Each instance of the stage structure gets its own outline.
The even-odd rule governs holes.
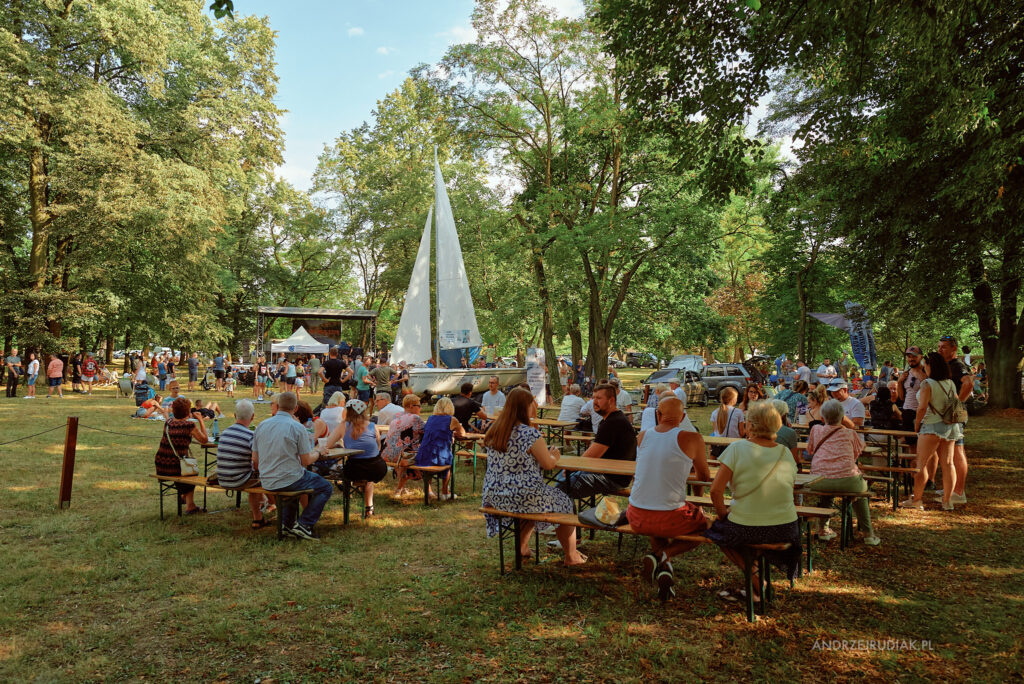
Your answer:
[[[349,320],[369,322],[369,339],[368,350],[376,350],[376,320],[379,312],[372,310],[348,310],[261,306],[257,310],[256,356],[264,355],[267,346],[265,340],[268,327],[276,318],[285,318],[293,320],[293,331],[303,326],[314,337],[320,341],[333,345],[339,344],[341,337],[341,322]]]

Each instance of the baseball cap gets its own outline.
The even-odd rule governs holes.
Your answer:
[[[831,383],[827,386],[827,390],[830,392],[838,391],[839,390],[848,388],[848,383],[841,381]]]
[[[904,356],[912,355],[917,356],[922,356],[923,354],[922,350],[917,346],[909,346],[905,351]]]

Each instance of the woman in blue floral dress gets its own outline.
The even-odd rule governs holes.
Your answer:
[[[545,484],[541,470],[555,467],[559,457],[558,449],[549,450],[539,431],[530,425],[531,418],[536,414],[536,404],[531,393],[523,388],[516,388],[509,394],[503,411],[487,432],[484,442],[487,452],[487,469],[483,484],[482,505],[507,512],[528,513],[573,513],[573,504],[565,492]],[[580,565],[588,559],[576,550],[575,526],[559,525],[555,531],[564,551],[566,565]],[[542,530],[552,526],[547,523],[536,523],[523,521],[518,542],[524,557],[530,557],[529,542],[534,529]],[[493,536],[499,533],[500,518],[486,515],[487,536]]]

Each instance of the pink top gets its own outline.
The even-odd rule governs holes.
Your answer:
[[[815,452],[816,445],[827,435],[836,430],[838,426],[816,425],[810,431],[808,442],[808,454],[813,454],[811,464],[811,473],[827,479],[836,479],[862,475],[856,464],[856,459],[863,450],[865,445],[861,436],[853,430],[843,427],[838,427],[838,433],[828,438]]]
[[[58,358],[53,356],[47,367],[47,377],[52,378],[58,378],[62,376],[64,363]]]

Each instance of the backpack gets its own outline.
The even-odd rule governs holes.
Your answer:
[[[966,423],[968,418],[967,410],[965,405],[959,398],[955,392],[948,392],[946,395],[948,401],[942,411],[938,411],[929,400],[929,408],[940,417],[943,423],[949,425]],[[936,381],[932,386],[940,386]]]

